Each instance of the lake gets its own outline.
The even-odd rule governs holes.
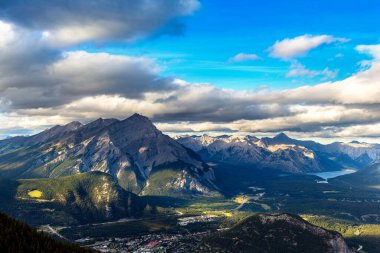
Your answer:
[[[333,178],[344,175],[349,174],[356,172],[356,170],[351,169],[347,169],[345,170],[333,171],[325,172],[311,173],[307,173],[310,175],[314,175],[324,179],[327,183],[327,180]]]

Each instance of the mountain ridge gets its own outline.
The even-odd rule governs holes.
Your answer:
[[[291,138],[283,133],[281,133],[272,138],[268,137],[259,138],[248,135],[243,137],[231,135],[215,136],[209,136],[205,134],[201,136],[176,136],[177,141],[198,153],[205,161],[219,162],[242,165],[293,173],[301,173],[337,170],[348,168],[360,169],[376,159],[380,156],[380,145],[354,142],[355,143],[333,143],[324,145],[317,142],[311,141],[298,140]]]
[[[142,193],[145,187],[153,187],[152,182],[149,182],[149,177],[154,168],[160,168],[166,173],[171,173],[170,181],[164,185],[165,191],[174,194],[193,194],[212,195],[217,193],[216,188],[212,181],[214,180],[213,170],[204,163],[197,154],[186,148],[157,129],[147,117],[135,114],[123,120],[109,119],[98,119],[85,125],[75,122],[62,126],[57,126],[30,137],[14,138],[0,141],[0,174],[6,177],[21,178],[57,177],[92,171],[101,171],[109,174],[118,180],[121,186],[136,193]],[[172,182],[177,175],[183,180],[174,187]],[[163,172],[155,171],[156,175]],[[172,164],[176,164],[173,168]]]

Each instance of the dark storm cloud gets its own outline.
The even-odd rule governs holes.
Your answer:
[[[129,98],[142,98],[146,92],[172,91],[178,88],[171,78],[161,78],[154,70],[155,64],[148,59],[140,58],[131,58],[123,56],[114,56],[106,54],[91,54],[84,52],[73,52],[63,56],[57,60],[45,65],[38,61],[36,62],[31,61],[29,65],[12,72],[8,69],[6,73],[1,71],[0,84],[1,96],[5,101],[9,101],[13,108],[28,108],[49,107],[58,106],[87,96],[106,95],[113,95],[117,94]]]
[[[43,0],[5,0],[0,2],[0,75],[0,96],[1,104],[6,104],[8,108],[14,108],[19,109],[56,107],[86,96],[109,95],[119,95],[129,98],[141,98],[148,92],[172,91],[177,88],[172,79],[159,76],[158,66],[149,59],[124,56],[116,56],[103,53],[93,54],[77,51],[67,53],[60,47],[87,41],[94,42],[129,41],[144,37],[181,33],[184,26],[180,21],[181,17],[191,14],[199,5],[198,0],[143,0],[139,1],[131,0],[57,0],[53,1]]]
[[[51,33],[54,41],[65,44],[69,44],[93,40],[97,41],[128,40],[132,40],[161,33],[172,34],[182,33],[184,25],[179,18],[190,14],[199,7],[199,2],[194,0],[92,0],[2,0],[0,3],[0,19],[6,20],[32,30],[47,31]]]
[[[271,105],[259,105],[246,101],[241,101],[238,99],[231,99],[227,100],[220,97],[216,97],[208,101],[203,101],[197,100],[193,101],[193,106],[190,104],[185,105],[181,104],[176,105],[185,109],[174,113],[166,112],[155,114],[153,118],[156,121],[162,122],[179,121],[185,121],[190,120],[194,122],[208,121],[221,123],[230,122],[238,120],[254,120],[278,117],[290,116],[291,114],[288,107],[284,106],[280,107]]]

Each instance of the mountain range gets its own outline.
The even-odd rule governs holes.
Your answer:
[[[172,138],[158,130],[148,118],[137,113],[124,120],[110,119],[98,119],[85,125],[75,121],[63,126],[55,126],[33,136],[22,136],[10,138],[0,141],[0,177],[16,180],[30,178],[57,178],[86,172],[97,171],[111,175],[120,187],[127,191],[140,195],[160,195],[169,196],[188,195],[217,196],[220,188],[216,185],[214,171],[211,165],[215,163],[246,167],[270,171],[300,174],[314,172],[341,170],[347,168],[361,169],[380,158],[380,145],[356,142],[346,143],[337,142],[325,145],[312,141],[306,141],[293,139],[282,133],[272,138],[259,138],[252,136],[241,137],[232,135],[212,136],[207,135],[197,136],[181,136]]]
[[[180,136],[176,137],[177,141],[183,145],[197,152],[204,160],[219,163],[223,163],[235,165],[248,166],[290,173],[301,173],[316,172],[338,170],[349,168],[359,169],[375,161],[380,158],[380,145],[376,144],[361,143],[357,142],[345,143],[338,142],[325,145],[312,141],[305,141],[293,139],[282,133],[281,133],[272,138],[266,137],[260,139],[253,136],[245,136],[243,137],[231,135],[213,136],[206,135],[198,136]]]
[[[200,204],[191,205],[191,200],[197,199],[211,205],[215,200],[227,201],[240,194],[248,194],[239,208],[230,203],[236,212],[242,208],[257,208],[283,211],[286,206],[291,210],[305,210],[302,201],[312,201],[308,197],[328,193],[350,194],[357,186],[360,191],[380,189],[380,173],[378,160],[380,156],[380,145],[356,142],[346,143],[338,142],[326,145],[311,141],[296,140],[282,133],[272,138],[265,137],[225,135],[219,136],[180,136],[172,138],[158,130],[148,118],[137,113],[123,120],[111,119],[101,119],[85,124],[75,121],[63,126],[55,126],[35,135],[9,138],[0,141],[0,206],[1,210],[32,225],[50,224],[64,226],[80,226],[95,222],[110,222],[127,217],[142,219],[151,218],[158,214],[173,216],[176,203],[188,203],[193,208]],[[277,247],[270,247],[286,236],[291,238],[280,243],[289,252],[301,252],[305,249],[314,249],[318,252],[351,252],[339,234],[317,228],[296,216],[282,214],[278,215],[259,215],[239,223],[228,230],[204,239],[204,249],[214,252],[222,248],[229,252],[234,252],[235,247],[252,249],[258,245],[257,250],[266,249],[276,252]],[[319,184],[315,176],[306,174],[341,170],[349,168],[355,169],[359,172],[329,180],[328,184]],[[284,193],[281,184],[286,188],[296,184],[295,191],[288,194]],[[321,188],[323,192],[310,192]],[[307,198],[302,199],[302,194],[308,194]],[[272,191],[273,185],[280,186]],[[327,203],[334,198],[326,198]],[[190,207],[183,204],[182,209]],[[311,243],[303,244],[307,239]],[[268,235],[263,240],[262,234]]]
[[[84,125],[78,122],[73,122],[63,126],[56,126],[33,136],[12,138],[0,141],[0,176],[13,179],[26,178],[54,178],[92,171],[99,171],[109,174],[115,178],[120,186],[126,190],[142,195],[148,194],[153,192],[158,195],[184,194],[188,193],[206,195],[212,195],[216,193],[216,188],[213,183],[214,176],[213,171],[196,153],[180,144],[157,129],[147,117],[136,114],[122,121],[114,119],[100,119]]]

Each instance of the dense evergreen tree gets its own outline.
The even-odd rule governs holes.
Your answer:
[[[3,253],[38,253],[44,252],[55,253],[91,253],[96,251],[86,248],[82,248],[78,245],[70,244],[54,240],[49,236],[30,227],[26,224],[18,221],[0,212],[0,252]]]

